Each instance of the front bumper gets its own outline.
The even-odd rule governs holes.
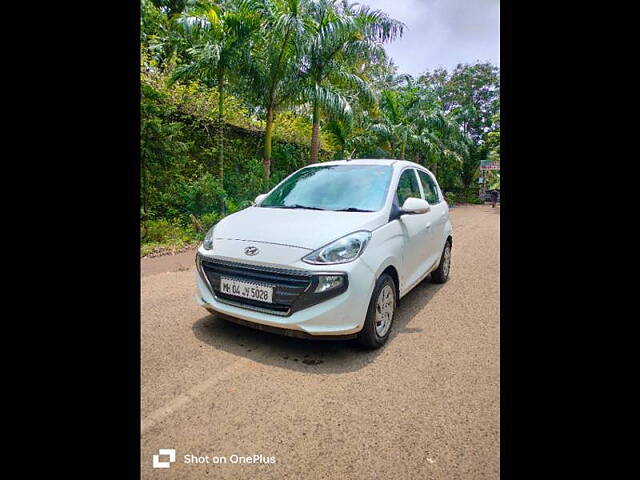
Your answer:
[[[296,330],[288,328],[275,327],[268,325],[259,323],[252,321],[248,321],[221,313],[208,306],[204,306],[208,311],[230,322],[245,326],[259,330],[280,335],[306,339],[323,340],[348,340],[356,338],[358,336],[357,332],[350,334],[318,335],[319,334],[313,335],[301,330]]]
[[[232,262],[238,265],[239,260],[226,257],[218,257],[200,248],[196,260],[197,302],[211,313],[218,313],[235,320],[240,319],[238,323],[249,322],[255,327],[299,337],[353,337],[362,329],[374,283],[374,273],[366,264],[356,261],[352,263],[335,266],[341,268],[328,271],[327,267],[300,263],[292,266],[280,267],[307,273],[312,276],[321,273],[343,273],[346,277],[346,290],[332,297],[309,306],[302,304],[288,312],[272,312],[255,305],[242,305],[242,298],[236,302],[217,296],[208,276],[204,273],[201,262],[209,260],[216,262]],[[247,266],[273,268],[273,265],[266,265],[255,262],[248,263],[243,259],[242,264]]]

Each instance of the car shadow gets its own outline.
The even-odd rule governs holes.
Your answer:
[[[197,320],[192,327],[195,336],[204,343],[214,348],[261,363],[307,373],[324,374],[336,374],[359,370],[371,362],[387,347],[393,344],[395,337],[401,335],[421,333],[423,329],[410,326],[411,321],[444,285],[431,283],[429,276],[401,299],[390,336],[385,346],[377,350],[366,349],[353,340],[316,340],[295,338],[275,334],[232,323],[216,315],[208,314]]]

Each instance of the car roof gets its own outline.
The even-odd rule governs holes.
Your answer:
[[[414,162],[405,160],[389,159],[352,159],[350,160],[339,160],[317,163],[308,166],[312,167],[317,166],[340,165],[390,165],[397,169],[401,169],[405,167],[415,167],[427,170],[427,168]]]

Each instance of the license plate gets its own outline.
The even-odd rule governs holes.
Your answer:
[[[264,302],[269,303],[273,303],[273,287],[269,286],[260,285],[253,283],[240,281],[228,278],[221,277],[220,284],[220,288],[222,293]]]

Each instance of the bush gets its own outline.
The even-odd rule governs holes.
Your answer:
[[[219,182],[212,174],[207,172],[196,178],[192,179],[181,179],[176,183],[175,200],[183,217],[187,217],[192,214],[198,217],[204,214],[212,212],[222,212],[224,209],[224,204],[226,195]]]
[[[484,202],[481,198],[480,200],[479,194],[475,192],[466,192],[463,197],[463,201],[464,203],[475,204],[483,204]]]
[[[195,230],[186,228],[180,224],[178,220],[169,220],[164,218],[156,220],[147,220],[141,223],[141,238],[144,243],[173,243],[178,244],[191,241],[195,233]]]
[[[444,196],[447,203],[451,206],[455,206],[458,201],[457,196],[454,192],[444,192]]]
[[[200,221],[206,231],[209,229],[219,221],[222,219],[222,216],[214,212],[212,213],[203,214],[200,218]]]
[[[476,204],[484,204],[484,202],[483,198],[481,198],[479,193],[474,193],[469,199],[469,203]]]
[[[449,191],[444,193],[445,199],[449,205],[455,206],[457,204],[484,204],[483,200],[479,198],[479,193],[473,189],[468,189],[461,192],[453,192]]]

